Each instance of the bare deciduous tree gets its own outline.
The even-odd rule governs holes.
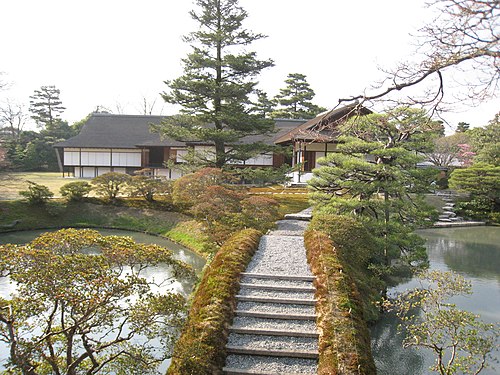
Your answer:
[[[408,61],[400,63],[393,69],[384,72],[388,74],[385,80],[364,93],[339,100],[340,103],[357,100],[361,103],[370,103],[378,100],[391,101],[400,105],[419,105],[428,107],[437,112],[443,103],[445,83],[456,81],[465,88],[465,98],[480,101],[495,95],[499,87],[500,73],[500,2],[496,0],[432,0],[428,5],[436,10],[437,17],[421,29],[417,38],[417,56],[420,56],[420,61]],[[417,86],[424,89],[416,92],[408,89]],[[402,90],[407,94],[404,98],[400,95]],[[459,74],[467,71],[467,75]]]
[[[27,114],[23,105],[18,103],[14,103],[7,99],[0,107],[0,129],[4,131],[11,139],[18,140],[21,132],[28,118],[28,114]]]

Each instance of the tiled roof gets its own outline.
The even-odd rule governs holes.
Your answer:
[[[151,133],[149,128],[151,124],[159,124],[165,116],[131,115],[124,115],[101,113],[93,113],[83,127],[79,134],[67,140],[55,144],[54,147],[70,147],[101,148],[129,148],[163,146],[173,146],[181,147],[187,144],[181,141],[177,141],[169,138],[161,139],[157,133]],[[274,144],[277,139],[303,123],[307,120],[280,119],[275,120],[276,128],[276,132],[267,136],[263,135],[253,135],[242,138],[242,143],[252,143],[260,141],[269,144]]]
[[[355,115],[363,115],[372,113],[370,110],[356,103],[353,104],[337,108],[325,113],[323,113],[286,133],[279,137],[275,141],[276,144],[283,144],[288,143],[295,139],[308,140],[314,140],[318,142],[327,142],[333,140],[338,136],[338,132],[336,130],[338,124]]]

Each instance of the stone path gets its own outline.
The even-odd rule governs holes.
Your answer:
[[[317,374],[318,336],[315,320],[314,278],[307,264],[303,238],[303,233],[306,226],[308,214],[303,212],[300,216],[278,222],[277,229],[262,237],[259,248],[242,276],[235,318],[231,327],[226,349],[228,353],[224,370],[224,374],[257,374],[264,375]]]

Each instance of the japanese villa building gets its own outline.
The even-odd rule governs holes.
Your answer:
[[[176,179],[182,175],[182,171],[174,166],[185,162],[183,158],[191,147],[196,151],[206,151],[214,148],[210,145],[199,142],[185,142],[167,138],[162,138],[156,133],[149,132],[150,125],[160,123],[164,116],[128,115],[119,115],[104,113],[93,113],[83,127],[78,135],[55,145],[61,171],[66,175],[78,178],[92,178],[111,171],[132,174],[137,170],[148,168],[154,176]],[[283,119],[275,119],[275,133],[267,136],[256,136],[248,137],[249,142],[260,141],[270,145],[274,144],[293,148],[293,156],[290,161],[281,154],[262,154],[235,165],[249,167],[278,167],[286,163],[299,168],[293,173],[293,183],[305,182],[310,178],[312,169],[316,166],[317,159],[335,151],[337,134],[336,128],[339,123],[354,115],[370,113],[367,109],[353,105],[339,108],[323,114],[311,120]]]

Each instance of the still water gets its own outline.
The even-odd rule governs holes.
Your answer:
[[[452,300],[461,308],[480,315],[482,320],[489,323],[494,322],[500,323],[500,227],[472,227],[468,228],[446,228],[422,230],[418,233],[427,240],[427,247],[431,269],[446,271],[450,270],[458,273],[472,282],[473,294],[467,297],[456,298]],[[434,358],[431,352],[423,349],[401,348],[402,336],[397,329],[398,322],[393,315],[386,315],[371,329],[372,339],[372,349],[379,375],[420,375],[433,373],[428,369],[433,363]],[[418,286],[415,281],[409,281],[390,290],[391,294]],[[480,374],[489,375],[500,374],[500,369],[498,364],[496,370],[490,369],[483,370]],[[500,360],[500,348],[494,353]]]
[[[142,233],[123,230],[97,229],[101,234],[107,236],[111,235],[132,237],[135,241],[140,243],[155,244],[168,248],[173,252],[175,258],[191,265],[199,275],[205,263],[205,259],[184,247],[165,238]],[[0,244],[12,243],[13,244],[24,244],[31,241],[41,234],[49,230],[35,230],[33,231],[23,231],[4,233],[0,233]],[[149,267],[141,273],[147,280],[162,280],[168,278],[171,272],[168,266],[159,265]],[[163,289],[177,292],[187,296],[190,294],[193,287],[193,281],[189,280],[175,279]],[[15,291],[15,286],[4,278],[0,278],[0,297],[8,298],[11,293]],[[6,345],[0,342],[0,373],[2,370],[2,363],[8,359],[8,351]],[[170,361],[168,359],[160,368],[160,372],[164,373]]]

